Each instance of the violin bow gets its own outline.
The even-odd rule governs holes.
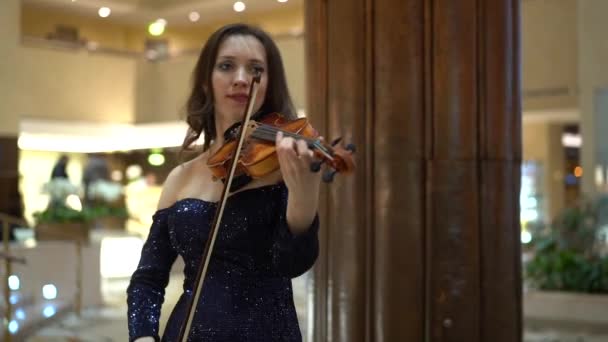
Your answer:
[[[186,318],[181,327],[178,341],[187,342],[189,337],[194,315],[202,290],[209,263],[225,207],[231,185],[238,162],[238,157],[242,148],[245,138],[245,130],[249,123],[261,79],[261,75],[258,73],[253,77],[249,92],[248,100],[245,114],[239,130],[236,147],[230,163],[229,173],[224,183],[224,187],[222,193],[207,240],[202,259],[199,266],[195,283],[196,287],[186,313]]]

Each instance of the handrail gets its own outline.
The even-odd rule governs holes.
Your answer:
[[[10,332],[9,327],[12,317],[12,305],[10,298],[11,290],[9,286],[9,278],[12,273],[12,262],[20,262],[25,263],[25,259],[16,257],[10,254],[10,225],[12,224],[21,225],[26,227],[30,225],[23,219],[6,214],[0,212],[0,220],[2,223],[2,229],[3,247],[4,251],[0,257],[4,259],[5,264],[4,291],[4,296],[6,301],[4,327],[4,341],[8,342],[12,341],[12,336]]]
[[[0,252],[0,259],[5,259],[5,267],[6,271],[4,281],[5,286],[4,293],[6,301],[4,327],[4,337],[3,341],[12,342],[12,335],[10,332],[9,327],[12,317],[12,304],[10,301],[10,296],[11,290],[7,281],[11,275],[13,262],[25,263],[25,259],[10,255],[10,224],[16,224],[26,227],[30,227],[26,220],[2,213],[0,213],[0,222],[2,222],[3,232],[3,238],[4,252]],[[69,239],[69,235],[59,234],[56,233],[52,236],[65,240],[74,242],[76,249],[76,292],[74,298],[74,308],[77,315],[80,316],[82,309],[82,247],[82,242],[78,240]]]
[[[25,219],[19,218],[0,212],[0,221],[4,222],[8,222],[10,224],[15,224],[25,226],[29,226],[28,222]]]

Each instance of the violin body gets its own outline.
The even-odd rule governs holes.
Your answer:
[[[342,172],[354,169],[354,164],[350,152],[321,145],[323,141],[316,139],[320,134],[311,126],[306,118],[300,118],[292,121],[286,120],[280,113],[272,113],[265,116],[259,121],[250,121],[244,132],[245,138],[235,171],[235,176],[246,174],[255,179],[263,177],[279,169],[279,163],[276,152],[275,141],[276,132],[281,131],[288,136],[292,136],[297,139],[305,139],[313,150],[316,157],[327,161],[329,165]],[[229,140],[219,150],[208,159],[207,165],[212,172],[214,180],[227,178],[232,156],[237,145],[237,141]]]

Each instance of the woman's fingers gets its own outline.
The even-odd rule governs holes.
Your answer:
[[[303,139],[296,139],[289,137],[284,137],[282,132],[278,131],[277,135],[276,144],[277,154],[281,168],[284,168],[283,173],[288,172],[297,172],[297,169],[310,171],[310,165],[315,159],[313,150],[309,148],[308,143]]]
[[[309,149],[308,145],[306,141],[300,139],[296,141],[296,146],[297,154],[300,159],[304,158],[306,162],[307,161],[311,161],[313,154],[314,156],[313,150]]]

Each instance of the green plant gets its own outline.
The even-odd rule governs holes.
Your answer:
[[[60,223],[68,223],[83,222],[81,223],[89,222],[92,218],[92,213],[86,210],[79,211],[71,208],[64,205],[50,205],[43,211],[38,211],[33,214],[37,224]]]
[[[109,217],[115,217],[121,219],[127,219],[129,215],[123,194],[123,187],[119,183],[105,180],[99,180],[94,182],[89,186],[88,195],[88,201],[85,202],[85,207],[95,219]]]
[[[532,286],[545,290],[571,291],[593,293],[608,293],[608,256],[606,252],[606,236],[608,209],[608,198],[599,198],[592,201],[581,201],[578,205],[566,209],[556,217],[550,226],[537,226],[533,235],[532,248],[534,255],[525,267],[526,277]]]
[[[91,217],[96,218],[111,217],[115,217],[125,219],[129,217],[128,209],[124,206],[116,206],[100,203],[86,207],[87,211],[89,212]]]

